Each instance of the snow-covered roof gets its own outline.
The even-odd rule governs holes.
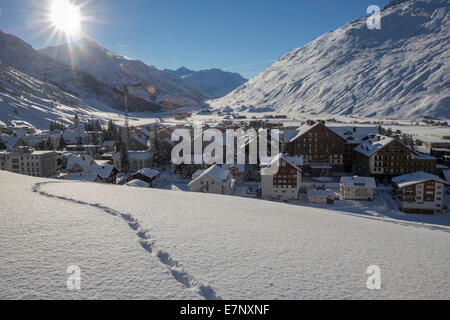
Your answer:
[[[352,143],[361,143],[363,142],[362,138],[369,137],[379,134],[379,131],[377,127],[369,126],[332,126],[327,127],[340,136],[344,139]]]
[[[192,179],[194,180],[201,176],[206,170],[204,169],[200,169],[198,170],[192,175]]]
[[[444,170],[443,173],[444,176],[446,181],[449,183],[450,183],[450,170]]]
[[[139,128],[138,130],[149,138],[152,136],[152,133],[148,130],[145,128]]]
[[[20,139],[20,137],[16,136],[12,136],[4,135],[6,136],[2,136],[1,139],[5,146],[8,148],[14,147],[19,141]]]
[[[102,178],[102,179],[106,179],[110,177],[115,167],[114,166],[109,164],[106,164],[101,166],[97,165],[92,165],[88,166],[85,170],[85,173],[90,174],[95,174]]]
[[[204,171],[199,177],[190,182],[191,185],[194,181],[201,179],[207,175],[221,184],[225,186],[229,184],[229,183],[232,179],[231,173],[229,171],[222,168],[218,165],[214,165]]]
[[[273,173],[271,169],[273,165],[277,163],[282,159],[288,163],[296,169],[301,172],[303,170],[299,167],[303,165],[303,161],[301,157],[292,157],[279,153],[277,156],[273,157],[262,157],[260,161],[260,165],[265,168],[261,169],[261,174],[267,174],[272,175]]]
[[[133,187],[145,188],[149,188],[150,186],[149,184],[143,181],[138,179],[135,179],[125,184],[128,186]]]
[[[65,179],[68,180],[77,180],[82,181],[95,182],[98,177],[96,174],[90,173],[71,173],[67,174]]]
[[[103,144],[103,146],[108,147],[114,147],[116,143],[115,141],[104,141]]]
[[[435,175],[434,175],[420,171],[414,173],[403,175],[392,179],[392,182],[396,184],[399,188],[401,188],[432,180],[438,182],[445,184],[447,184],[447,182]]]
[[[341,183],[344,187],[349,188],[355,187],[362,188],[360,187],[372,188],[376,188],[376,183],[374,178],[372,177],[360,177],[354,176],[356,177],[342,177],[341,179]]]
[[[157,171],[150,168],[143,168],[136,172],[131,175],[134,176],[138,174],[140,174],[149,178],[152,179],[159,175],[161,173]]]
[[[324,190],[308,189],[307,194],[307,198],[319,197],[320,198],[326,198],[330,197],[334,195],[334,192],[330,190]]]
[[[287,136],[285,131],[285,137],[284,139],[285,143],[288,143],[293,141],[297,139],[312,129],[322,124],[319,122],[315,122],[315,123],[311,125],[307,124],[300,126],[298,129],[294,130],[287,130]]]
[[[394,141],[395,141],[395,139],[390,137],[379,135],[377,135],[377,136],[362,143],[355,148],[356,151],[367,156],[370,156],[388,145]]]
[[[91,156],[87,155],[82,155],[84,156],[69,154],[66,156],[68,157],[67,168],[69,170],[73,169],[77,164],[81,169],[85,170],[88,166],[93,165],[94,161],[94,160]]]
[[[147,146],[147,137],[143,134],[139,132],[134,131],[131,136],[131,138],[143,145],[146,146]]]

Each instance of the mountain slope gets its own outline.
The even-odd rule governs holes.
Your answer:
[[[79,112],[81,119],[87,119],[93,115],[102,119],[101,113],[117,113],[117,110],[123,110],[123,98],[121,93],[84,72],[73,68],[50,57],[43,55],[36,51],[28,44],[14,36],[0,31],[0,120],[8,125],[20,123],[47,129],[49,120],[59,119],[66,122],[72,121],[75,112]],[[130,95],[129,99],[133,111],[159,111],[161,106]]]
[[[288,113],[308,112],[312,113],[374,117],[419,118],[426,116],[438,118],[450,118],[450,49],[449,16],[450,0],[428,0],[400,1],[396,0],[390,2],[382,12],[382,30],[368,30],[365,17],[355,20],[333,32],[329,32],[312,42],[287,54],[266,70],[222,99],[209,102],[214,107],[223,107],[228,106],[236,108],[249,107],[265,108],[272,107],[278,111]]]
[[[0,193],[2,197],[0,233],[0,298],[69,299],[213,299],[217,297],[228,299],[447,299],[450,295],[450,258],[448,225],[433,225],[410,222],[401,214],[395,219],[358,214],[350,215],[327,208],[313,208],[244,198],[90,183],[70,182],[29,177],[0,171]],[[81,290],[69,291],[64,285],[68,275],[65,270],[74,263],[82,270]],[[374,263],[381,268],[382,290],[368,290],[366,284],[369,277],[365,270]],[[432,218],[444,221],[446,215]]]
[[[226,72],[219,69],[213,69],[197,71],[190,70],[184,67],[174,71],[165,69],[165,71],[173,76],[180,78],[199,91],[203,93],[210,98],[221,98],[248,81],[237,73]]]
[[[137,60],[131,60],[125,57],[117,55],[89,39],[83,39],[71,45],[66,44],[54,47],[50,47],[40,50],[40,52],[54,58],[67,64],[72,65],[88,73],[100,81],[114,87],[119,88],[125,84],[142,84],[142,88],[136,89],[133,93],[139,97],[148,101],[169,106],[185,106],[196,105],[205,99],[205,96],[188,85],[180,79],[171,76],[165,72]]]

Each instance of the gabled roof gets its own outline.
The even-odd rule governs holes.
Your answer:
[[[139,174],[147,177],[151,179],[152,179],[159,175],[161,173],[157,171],[150,168],[144,168],[132,174],[132,176],[138,175]]]
[[[98,166],[100,165],[92,165],[88,166],[85,170],[85,173],[90,174],[95,174],[102,178],[102,179],[106,179],[110,177],[115,167],[114,166],[109,164]]]
[[[290,157],[280,153],[277,156],[273,157],[261,158],[260,162],[262,167],[264,167],[261,171],[262,176],[263,175],[273,175],[272,168],[274,165],[278,163],[281,159],[285,161],[292,166],[298,171],[302,171],[300,167],[298,167],[303,165],[303,161],[301,157]]]
[[[131,181],[125,184],[128,186],[133,187],[145,188],[149,188],[150,186],[149,184],[141,180],[137,179]]]
[[[306,124],[299,127],[298,129],[294,130],[288,130],[287,133],[287,137],[286,135],[286,131],[285,133],[284,142],[287,143],[291,142],[297,139],[303,135],[308,132],[312,129],[322,124],[323,123],[317,122],[312,125],[310,125]]]
[[[404,175],[392,179],[392,182],[396,184],[399,188],[401,188],[432,180],[433,181],[439,182],[445,184],[449,184],[438,176],[427,173],[421,171],[413,173]]]
[[[380,133],[377,127],[369,126],[334,126],[330,127],[327,127],[344,139],[354,144],[363,142],[363,138],[374,136]]]
[[[376,188],[376,183],[374,178],[372,177],[360,177],[354,176],[356,177],[342,177],[341,180],[341,184],[345,187],[350,187],[348,188],[355,187],[359,187]]]
[[[391,143],[395,141],[395,139],[390,137],[379,135],[377,135],[377,136],[364,142],[357,146],[354,150],[357,151],[362,154],[369,157],[378,151],[382,149]]]
[[[86,181],[91,182],[95,182],[98,177],[96,174],[88,173],[71,173],[67,174],[65,179],[67,180]]]
[[[231,174],[229,171],[222,168],[218,165],[213,165],[202,173],[199,177],[192,181],[191,181],[189,185],[190,185],[196,181],[201,179],[206,176],[208,176],[225,186],[226,186],[231,182],[232,178]]]
[[[74,168],[77,164],[81,169],[85,170],[88,166],[93,165],[94,161],[92,157],[88,155],[80,156],[76,156],[72,154],[68,154],[68,156],[67,169],[70,170]]]

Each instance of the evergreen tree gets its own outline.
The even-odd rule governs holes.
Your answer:
[[[128,151],[126,146],[124,142],[122,137],[121,137],[119,142],[120,148],[120,168],[122,172],[128,172],[130,167]]]
[[[92,144],[94,145],[98,145],[99,143],[99,141],[96,133],[94,133],[92,139]]]
[[[46,150],[54,150],[54,145],[52,140],[51,137],[49,137],[46,142]]]
[[[58,150],[62,150],[64,149],[66,145],[63,135],[61,135],[58,147]]]
[[[15,106],[14,113],[17,114],[18,114],[17,106],[16,108]]]
[[[0,150],[4,150],[8,148],[6,146],[1,139],[0,140]]]

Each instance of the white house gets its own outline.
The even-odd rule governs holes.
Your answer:
[[[444,186],[449,184],[447,182],[437,176],[423,172],[417,172],[401,176],[392,179],[396,193],[396,198],[401,210],[406,213],[432,214],[437,213],[442,213],[444,208]]]
[[[340,189],[341,197],[346,200],[368,200],[370,201],[376,199],[376,183],[374,177],[342,177],[340,183]]]
[[[301,166],[303,165],[302,158],[298,157],[289,157],[279,153],[277,156],[271,159],[262,160],[261,163],[262,168],[261,171],[261,182],[262,198],[269,198],[284,199],[291,200],[298,199],[301,185],[301,175],[302,171]]]
[[[213,165],[202,173],[200,176],[189,183],[189,190],[192,192],[197,192],[210,193],[217,194],[230,195],[234,192],[235,186],[235,181],[229,171],[224,169],[217,165]]]

